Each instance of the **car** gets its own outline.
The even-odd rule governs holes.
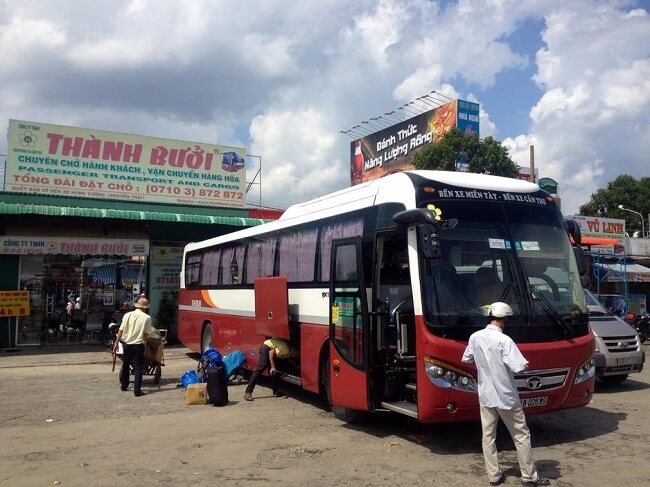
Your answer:
[[[645,360],[645,353],[642,349],[640,340],[637,331],[621,319],[611,314],[592,292],[584,290],[589,319],[589,326],[595,338],[595,349],[593,357],[596,368],[596,376],[603,382],[613,384],[619,384],[626,380],[631,373],[639,373],[643,368]]]

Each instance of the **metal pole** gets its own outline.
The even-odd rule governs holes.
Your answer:
[[[642,238],[645,238],[645,232],[644,219],[642,213],[636,211],[625,207],[621,204],[622,205],[618,205],[618,208],[622,210],[631,212],[636,214],[639,215],[639,216],[641,220],[641,224],[642,228],[641,227],[642,232],[641,234]]]
[[[260,180],[258,184],[259,186],[259,206],[261,209],[262,205],[262,160],[261,156],[254,155],[248,154],[248,157],[255,158],[259,159],[259,168],[252,181],[247,183],[248,185],[246,192],[247,192],[253,184],[256,184],[255,181],[258,175]]]

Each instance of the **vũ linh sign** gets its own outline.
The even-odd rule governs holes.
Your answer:
[[[245,203],[245,149],[190,142],[15,120],[9,120],[9,145],[6,167],[5,191],[38,194],[73,196],[90,198],[212,206],[243,207]]]
[[[23,291],[0,291],[0,317],[30,316],[30,306],[29,291],[25,290]]]

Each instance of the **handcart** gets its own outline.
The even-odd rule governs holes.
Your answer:
[[[145,350],[143,364],[143,376],[153,376],[155,384],[159,384],[161,379],[162,367],[165,365],[164,360],[164,347],[166,343],[166,339],[167,329],[159,329],[162,340],[159,346],[155,347],[150,347],[147,343],[145,346]],[[116,362],[118,357],[122,360],[122,345],[120,342],[117,352],[112,352],[113,356],[113,360],[112,371],[115,371]],[[134,371],[133,364],[130,365],[130,375],[134,375]]]

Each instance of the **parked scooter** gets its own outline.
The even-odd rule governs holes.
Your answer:
[[[116,338],[119,327],[118,319],[114,311],[109,311],[104,314],[102,322],[102,334],[104,338],[106,345],[112,348]]]
[[[636,330],[639,336],[641,344],[650,338],[650,315],[646,314],[642,314],[627,313],[625,317],[626,322]]]

